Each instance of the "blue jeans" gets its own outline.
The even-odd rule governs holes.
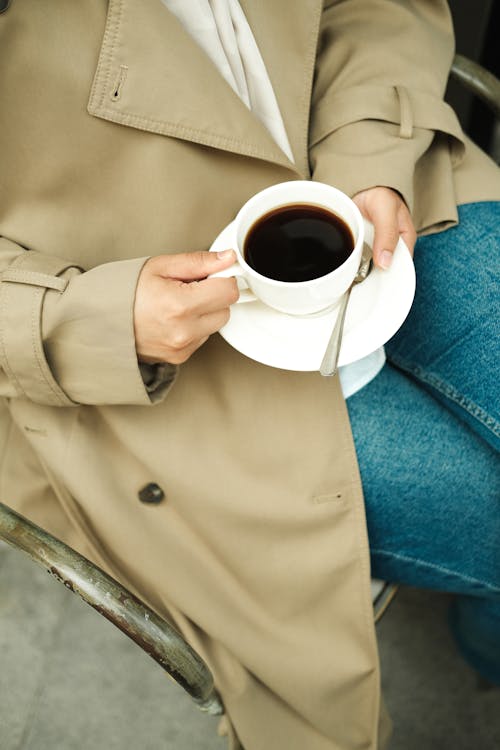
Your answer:
[[[482,676],[500,685],[500,416],[500,345],[500,203],[483,202],[459,207],[460,226],[418,240],[415,252],[417,291],[414,305],[402,328],[386,347],[389,362],[370,384],[347,400],[364,489],[373,575],[378,578],[455,593],[450,615],[452,631],[463,656]]]

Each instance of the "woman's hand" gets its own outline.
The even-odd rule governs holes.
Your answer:
[[[392,262],[392,256],[400,235],[401,235],[412,256],[416,240],[416,233],[410,213],[399,193],[387,187],[375,187],[357,193],[353,198],[364,217],[371,221],[375,229],[373,252],[374,264],[386,270]]]
[[[239,293],[235,278],[205,278],[211,274],[229,267],[235,260],[234,250],[227,250],[218,253],[206,251],[173,255],[162,255],[149,259],[145,264],[139,277],[134,306],[134,325],[137,355],[140,361],[152,363],[163,362],[178,364],[185,362],[212,334],[220,329],[229,319],[229,306],[237,301]]]

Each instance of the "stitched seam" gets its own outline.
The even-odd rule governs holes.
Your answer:
[[[115,30],[107,29],[103,43],[107,48],[103,67],[106,71],[106,80],[102,88],[98,106],[102,114],[116,122],[117,113],[105,105],[105,97],[110,85],[111,73],[111,62],[118,35],[123,13],[123,0],[110,0],[110,4],[118,2]],[[145,129],[151,129],[159,134],[165,132],[165,127],[173,129],[180,134],[187,136],[198,135],[202,137],[204,135],[202,131],[182,126],[172,122],[154,118],[139,116],[121,108],[118,114],[136,127],[142,124]],[[243,142],[235,138],[207,134],[219,143],[244,146]],[[249,143],[252,155],[256,155],[258,151],[257,144]]]
[[[464,409],[488,429],[497,437],[500,437],[500,423],[477,404],[463,395],[448,383],[432,373],[428,374],[419,367],[412,367],[407,365],[396,356],[392,356],[390,360],[403,369],[411,373],[423,382],[434,387],[443,395]]]
[[[5,316],[8,291],[8,287],[3,289],[1,284],[0,287],[0,306],[1,312],[0,323],[0,347],[2,355],[3,365],[7,375],[13,383],[19,394],[23,394],[24,391],[17,376],[10,363],[4,337],[4,326],[1,322],[6,319],[6,314]]]
[[[411,139],[413,135],[413,123],[411,102],[406,88],[402,86],[396,86],[395,88],[397,93],[400,111],[400,126],[399,137],[405,139]]]
[[[42,305],[46,290],[41,288],[40,292],[35,292],[33,296],[33,301],[31,315],[31,322],[32,346],[38,366],[42,381],[46,384],[58,403],[62,405],[66,404],[65,400],[61,395],[54,387],[53,383],[49,379],[45,370],[46,363],[41,351],[41,343],[39,339],[39,323]]]
[[[111,66],[113,54],[122,20],[123,8],[123,0],[110,0],[109,11],[109,23],[106,27],[103,40],[103,51],[106,50],[103,56],[102,67],[105,72],[105,82],[102,87],[98,106],[103,107],[106,94],[109,90],[111,75]],[[112,10],[115,1],[118,7],[114,29],[111,26]],[[99,76],[97,72],[96,79],[96,85]]]
[[[444,566],[428,562],[417,557],[413,557],[376,548],[372,548],[371,555],[379,555],[415,564],[428,569],[438,571],[454,578],[464,580],[474,585],[483,587],[496,594],[500,593],[500,587],[488,581],[478,579],[474,577],[454,571]]]
[[[1,275],[1,282],[5,282],[25,284],[52,289],[60,292],[64,291],[68,282],[61,277],[34,271],[24,271],[21,269],[12,268],[14,269],[6,269]]]
[[[172,129],[175,133],[168,133],[175,138],[175,134],[205,145],[207,136],[217,144],[222,144],[238,146],[249,155],[275,162],[276,156],[261,149],[258,145],[241,141],[235,138],[214,135],[164,120],[136,115],[126,110],[121,109],[118,114],[105,104],[106,93],[109,92],[112,69],[111,64],[123,16],[123,0],[110,0],[110,12],[114,1],[118,4],[115,27],[113,31],[108,24],[106,28],[103,39],[101,55],[102,63],[98,67],[91,93],[90,101],[92,101],[98,87],[99,69],[105,70],[105,82],[102,86],[100,96],[96,106],[96,114],[99,110],[99,115],[114,122],[119,122],[160,134],[166,134],[167,129]],[[298,172],[297,168],[292,165],[284,165],[283,166]]]
[[[0,325],[0,344],[3,355],[3,361],[4,367],[8,376],[13,382],[19,394],[25,394],[25,392],[12,366],[11,366],[3,333],[3,325]],[[1,321],[5,320],[6,316],[5,315],[9,290],[9,286],[5,287],[0,284],[1,313]],[[14,260],[16,266],[22,266],[26,259],[26,255],[24,254]]]
[[[47,377],[43,365],[46,361],[41,359],[40,342],[38,341],[39,319],[39,314],[41,306],[46,289],[38,287],[33,289],[31,313],[31,339],[32,347],[41,377],[41,383],[45,382],[58,404],[63,405],[68,405],[72,403],[61,391],[62,395],[55,390],[54,386]],[[0,342],[1,350],[3,354],[4,364],[7,374],[14,383],[19,393],[32,398],[27,394],[10,363],[3,335],[3,330],[0,326]],[[5,319],[6,300],[8,292],[8,285],[4,293],[0,293],[2,320]],[[18,269],[30,261],[29,252],[25,253],[16,260],[15,265]]]
[[[43,298],[47,290],[39,287],[33,291],[32,299],[31,320],[31,329],[32,347],[41,377],[41,383],[45,382],[49,390],[55,398],[57,403],[61,405],[68,405],[72,403],[70,399],[55,389],[54,384],[48,379],[43,365],[46,364],[41,349],[41,343],[38,336],[39,330],[41,310],[43,302]],[[25,265],[31,260],[28,251],[24,255],[20,256],[16,263],[17,268]],[[25,391],[22,387],[20,392],[25,393]]]
[[[14,427],[14,423],[11,414],[9,409],[9,423],[4,445],[6,450],[4,450],[0,460],[0,497],[4,498],[7,496],[4,490],[4,485],[5,469],[8,457],[9,444],[10,444]]]
[[[121,109],[118,113],[104,106],[99,105],[100,110],[99,115],[107,118],[114,122],[125,122],[139,128],[142,124],[142,129],[162,134],[164,134],[170,130],[174,132],[168,135],[182,137],[186,137],[205,146],[208,137],[217,143],[235,146],[239,146],[251,155],[269,159],[275,160],[275,155],[262,150],[261,148],[252,142],[244,141],[231,137],[218,135],[191,128],[169,121],[147,117],[137,115]]]
[[[339,416],[342,423],[340,432],[343,450],[347,453],[350,459],[350,484],[353,489],[354,500],[353,507],[355,519],[355,528],[359,531],[356,534],[358,557],[362,577],[369,582],[371,573],[370,566],[369,549],[366,551],[366,544],[370,544],[367,538],[363,491],[359,475],[356,451],[352,435],[347,407],[341,393],[340,381],[338,375],[334,379],[339,400]],[[358,589],[358,595],[366,626],[369,641],[377,660],[377,644],[376,640],[371,596],[363,596],[363,588],[361,585]],[[372,691],[372,714],[374,718],[374,727],[378,721],[380,696],[378,691]],[[359,532],[360,527],[366,530],[364,534]],[[356,497],[360,489],[361,497]],[[379,674],[378,663],[375,668]]]
[[[312,95],[314,71],[314,63],[316,59],[317,48],[319,41],[319,37],[321,25],[322,13],[321,7],[317,5],[317,23],[312,27],[309,43],[309,52],[304,67],[304,72],[303,87],[305,91],[304,96],[304,103],[301,121],[301,133],[303,134],[301,140],[301,148],[304,155],[305,175],[310,175],[309,146],[309,121],[310,103]]]
[[[71,268],[76,268],[83,272],[83,268],[64,259],[50,256],[44,256],[44,266],[50,265],[48,273],[44,272],[33,271],[29,269],[25,273],[33,273],[45,275],[56,278],[60,278],[60,274]],[[32,262],[32,254],[39,257],[43,254],[36,251],[25,250],[23,254],[17,257],[6,270],[6,272],[24,271],[23,266]]]

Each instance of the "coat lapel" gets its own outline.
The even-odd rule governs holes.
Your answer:
[[[323,3],[322,0],[240,0],[241,5],[250,24],[276,95],[295,160],[297,171],[305,178],[309,177],[308,136],[309,114],[317,44]]]
[[[315,47],[321,4],[318,0],[293,3],[305,22],[300,25],[294,20],[293,29],[302,28],[301,40],[290,39],[287,21],[292,12],[290,0],[274,0],[272,20],[269,24],[264,2],[242,2],[276,92],[296,162],[295,168],[275,142],[265,127],[247,108],[229,86],[203,51],[159,0],[110,0],[104,36],[88,107],[89,114],[120,124],[191,141],[212,147],[273,162],[289,168],[297,175],[307,170],[307,118],[312,70],[304,71],[304,59],[312,60]],[[305,86],[297,87],[297,80],[305,81]]]

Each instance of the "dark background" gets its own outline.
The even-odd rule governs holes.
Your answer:
[[[480,63],[500,78],[500,2],[496,0],[448,0],[454,21],[456,40],[456,51]],[[498,158],[500,151],[500,131],[488,107],[468,93],[456,81],[451,81],[448,88],[447,99],[456,111],[466,132],[485,150]]]

